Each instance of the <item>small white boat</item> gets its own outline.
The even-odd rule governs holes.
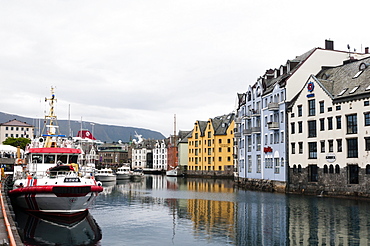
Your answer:
[[[175,168],[167,170],[166,172],[166,176],[173,177],[181,176],[180,171],[179,173],[178,167],[175,167]]]
[[[131,176],[130,176],[132,180],[140,180],[144,178],[144,173],[142,169],[135,169],[131,172]]]
[[[116,174],[117,176],[117,180],[130,179],[130,174],[131,172],[129,167],[127,166],[123,166],[118,168]]]
[[[95,179],[102,182],[109,182],[116,181],[116,176],[113,172],[112,169],[108,168],[104,168],[100,170],[95,170]]]

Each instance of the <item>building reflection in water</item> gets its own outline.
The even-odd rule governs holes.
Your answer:
[[[234,194],[233,184],[231,180],[200,179],[187,179],[187,190],[199,193],[208,193],[203,196],[203,199],[188,199],[188,204],[187,208],[190,219],[194,222],[193,229],[195,235],[200,234],[206,234],[210,237],[224,237],[231,241],[234,241],[235,207],[233,201],[228,201],[225,196],[225,193]]]
[[[127,224],[126,231],[131,234],[131,223],[136,223],[149,230],[156,230],[156,234],[146,234],[142,231],[141,237],[153,239],[160,235],[163,245],[168,244],[170,239],[175,244],[185,238],[192,244],[233,245],[370,245],[370,203],[366,201],[307,196],[288,195],[277,193],[246,191],[235,188],[232,180],[203,179],[187,178],[171,178],[159,175],[147,175],[145,179],[139,182],[126,181],[106,188],[100,197],[95,207],[95,214],[101,216],[102,224],[108,227],[111,221],[103,222],[109,205],[112,212],[110,218],[116,216],[117,221],[126,220]],[[167,238],[170,231],[172,239]],[[118,233],[111,232],[111,237]],[[126,224],[120,224],[120,228]]]

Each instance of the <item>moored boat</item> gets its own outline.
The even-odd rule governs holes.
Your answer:
[[[135,169],[131,172],[131,176],[130,176],[132,180],[137,181],[142,180],[144,177],[144,173],[142,169]]]
[[[122,166],[118,168],[116,172],[117,178],[117,180],[120,180],[129,179],[130,177],[131,172],[129,167],[127,166]]]
[[[108,168],[102,168],[104,169],[96,170],[95,171],[95,176],[96,180],[103,182],[112,182],[116,181],[116,175],[114,174],[112,169]]]
[[[79,172],[79,167],[77,163],[78,157],[82,152],[74,145],[72,140],[57,132],[56,115],[54,115],[54,108],[55,96],[52,88],[52,97],[46,100],[50,100],[50,111],[49,115],[45,116],[46,126],[46,133],[38,138],[34,139],[25,151],[26,158],[24,164],[14,166],[13,180],[14,182],[13,189],[8,192],[13,204],[28,211],[39,212],[65,214],[69,215],[85,211],[103,189],[96,181],[93,176],[89,177],[81,176]]]

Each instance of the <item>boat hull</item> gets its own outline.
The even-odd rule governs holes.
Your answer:
[[[180,176],[180,174],[177,169],[173,169],[171,170],[167,170],[166,172],[166,176],[175,177]]]
[[[71,187],[65,186],[34,186],[15,189],[9,192],[13,204],[24,210],[32,212],[59,213],[68,215],[78,213],[87,210],[98,194],[104,189],[99,186],[90,187],[90,186],[77,187],[75,186]]]
[[[95,175],[95,179],[102,182],[109,182],[116,181],[117,178],[116,175],[108,176]]]
[[[116,176],[117,176],[117,180],[131,179],[130,178],[130,174],[128,173],[121,173],[123,174],[117,173]]]

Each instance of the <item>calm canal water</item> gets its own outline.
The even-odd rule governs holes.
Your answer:
[[[21,234],[28,239],[29,245],[182,245],[370,245],[370,202],[353,200],[291,195],[240,190],[233,187],[233,180],[227,180],[171,178],[159,175],[146,175],[144,180],[138,182],[122,181],[110,184],[105,183],[103,193],[98,197],[89,214],[81,220],[68,224],[58,221],[50,221],[35,217],[22,218],[23,227]]]

